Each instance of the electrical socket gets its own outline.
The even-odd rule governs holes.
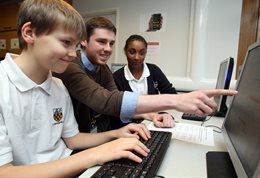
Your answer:
[[[6,49],[6,39],[0,39],[0,49]]]
[[[10,42],[11,45],[11,49],[19,49],[19,42],[18,38],[13,38],[10,40],[11,44]]]

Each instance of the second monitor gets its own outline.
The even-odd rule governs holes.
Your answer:
[[[229,89],[230,84],[233,70],[234,63],[234,59],[231,57],[229,57],[220,63],[220,64],[217,81],[216,85],[216,89]],[[218,107],[216,111],[212,115],[219,117],[225,117],[226,113],[228,108],[226,102],[227,98],[228,97],[224,95],[222,96],[214,97],[215,102],[216,102]]]
[[[216,87],[214,88],[219,89],[229,89],[230,84],[231,80],[234,63],[234,59],[231,57],[229,57],[221,62],[220,65],[217,80]],[[218,96],[220,97],[215,97],[214,99],[217,104],[217,109],[213,114],[212,112],[211,116],[221,117],[225,117],[226,113],[228,108],[226,104],[227,96]],[[206,117],[207,116],[198,116],[193,114],[185,113],[182,115],[182,119],[192,120],[197,121],[205,121]]]

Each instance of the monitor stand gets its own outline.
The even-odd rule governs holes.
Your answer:
[[[237,178],[237,175],[234,168],[229,155],[227,152],[220,152],[214,151],[210,151],[206,153],[207,174],[207,177],[210,178],[218,178],[222,177],[231,178]]]
[[[220,108],[220,111],[212,112],[214,113],[210,114],[210,116],[219,117],[225,117],[227,112],[228,108],[226,105],[226,103],[224,106]]]

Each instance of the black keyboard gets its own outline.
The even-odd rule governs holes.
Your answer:
[[[205,121],[206,117],[207,116],[198,116],[194,114],[184,113],[183,112],[182,119],[197,121]]]
[[[93,178],[112,178],[110,177],[117,178],[150,178],[155,177],[159,167],[168,147],[171,140],[172,132],[151,131],[151,139],[147,140],[148,141],[142,140],[141,140],[150,150],[150,151],[147,157],[142,157],[143,161],[140,163],[135,162],[129,159],[122,159],[106,163],[99,168],[92,177]]]

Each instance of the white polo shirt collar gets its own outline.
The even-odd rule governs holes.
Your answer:
[[[124,68],[124,73],[125,77],[128,81],[132,80],[139,81],[144,80],[142,79],[146,78],[150,76],[150,72],[148,68],[146,63],[143,63],[144,66],[143,73],[139,80],[135,79],[130,70],[127,64]]]
[[[150,76],[150,72],[146,64],[144,62],[144,67],[142,75],[139,80],[134,78],[134,77],[129,69],[128,65],[127,64],[124,68],[124,73],[125,77],[129,84],[129,85],[133,92],[138,93],[143,95],[144,94],[148,94],[148,86],[146,78]]]
[[[50,71],[48,77],[42,84],[38,85],[22,72],[21,70],[13,60],[11,56],[12,55],[16,55],[14,54],[7,53],[6,56],[5,60],[3,61],[3,65],[5,66],[7,73],[8,76],[14,85],[22,92],[28,91],[34,88],[40,87],[41,88],[48,94],[50,95],[51,91],[50,92],[51,88],[52,75]]]

